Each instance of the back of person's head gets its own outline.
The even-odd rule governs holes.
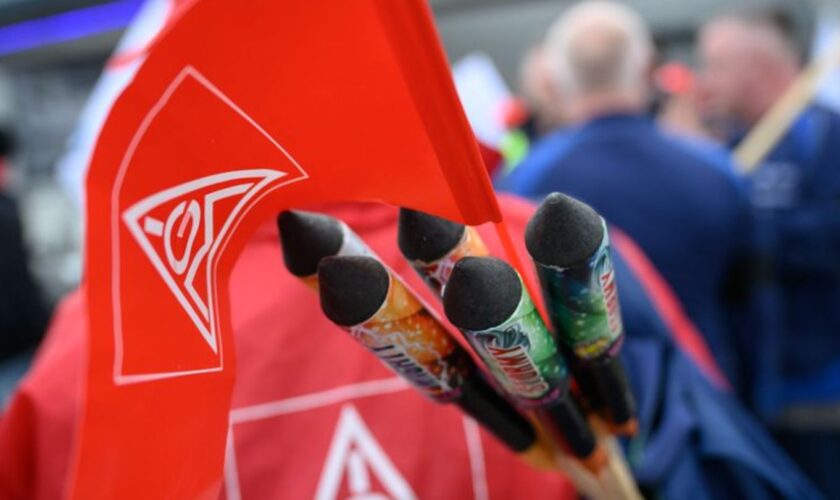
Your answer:
[[[538,133],[542,134],[563,125],[563,113],[561,97],[557,88],[553,85],[551,75],[546,60],[544,44],[542,41],[530,47],[524,55],[519,68],[518,91],[534,121]]]
[[[612,106],[642,109],[645,105],[649,94],[650,67],[653,56],[653,46],[651,34],[645,22],[637,13],[620,3],[607,0],[588,0],[572,6],[550,28],[546,43],[546,58],[555,83],[564,97],[569,99],[570,105],[589,109],[591,104],[598,108],[608,108]],[[584,110],[583,114],[609,112],[609,109]]]
[[[794,35],[791,19],[778,9],[756,8],[743,8],[717,14],[701,27],[699,39],[699,54],[702,66],[701,88],[710,101],[709,105],[716,113],[728,113],[749,123],[758,119],[772,104],[795,78],[801,63],[800,51]]]
[[[801,49],[797,40],[794,21],[787,12],[779,8],[748,6],[718,12],[707,20],[701,28],[701,37],[715,31],[729,30],[738,33],[742,38],[742,43],[749,46],[754,51],[801,63]]]

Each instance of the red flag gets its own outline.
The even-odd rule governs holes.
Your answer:
[[[233,3],[221,0],[199,0],[185,4],[150,48],[144,63],[115,105],[99,137],[88,179],[86,262],[91,341],[85,409],[80,428],[72,495],[77,498],[210,498],[218,495],[234,369],[227,288],[231,267],[248,236],[258,224],[284,208],[334,200],[378,200],[414,208],[473,224],[500,220],[500,214],[474,140],[460,106],[424,0],[355,0],[347,3],[322,0],[255,0]]]

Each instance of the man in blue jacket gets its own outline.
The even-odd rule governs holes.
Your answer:
[[[497,187],[533,198],[557,190],[584,200],[637,241],[674,289],[693,321],[697,324],[729,378],[737,385],[738,369],[724,304],[724,293],[750,227],[748,205],[733,177],[727,158],[697,143],[688,144],[665,134],[644,114],[650,99],[649,71],[653,53],[651,36],[643,20],[636,13],[616,2],[584,2],[568,10],[551,29],[546,40],[546,57],[572,126],[547,137],[533,148],[529,157],[509,176],[499,180]]]
[[[748,189],[762,243],[765,264],[760,283],[764,294],[776,300],[765,301],[761,319],[768,328],[754,334],[763,345],[753,376],[754,401],[762,414],[775,428],[779,438],[832,498],[840,495],[840,479],[835,466],[840,460],[840,167],[840,115],[819,106],[808,107],[770,152],[763,164],[748,177]],[[733,147],[790,86],[801,69],[800,53],[781,19],[766,12],[741,12],[721,16],[707,23],[700,32],[699,53],[702,66],[701,84],[704,116]]]

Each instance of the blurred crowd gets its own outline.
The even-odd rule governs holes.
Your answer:
[[[840,114],[814,103],[795,110],[795,119],[778,139],[763,139],[759,123],[781,120],[769,112],[783,100],[804,70],[803,52],[783,15],[772,10],[746,9],[713,15],[699,30],[696,43],[696,68],[674,63],[654,67],[656,57],[651,34],[641,16],[617,2],[588,2],[571,8],[525,56],[521,71],[521,104],[525,109],[511,133],[527,137],[528,153],[511,156],[496,181],[498,189],[538,199],[553,191],[561,191],[586,201],[635,239],[669,282],[743,402],[760,416],[791,455],[832,496],[840,494],[840,483],[828,464],[840,461],[840,175]],[[740,161],[739,146],[766,142],[759,162]]]
[[[710,16],[697,33],[693,65],[659,59],[649,26],[641,16],[620,2],[593,0],[572,5],[522,57],[517,99],[506,106],[506,135],[498,146],[501,154],[494,180],[496,189],[538,201],[556,190],[585,201],[636,242],[661,274],[712,353],[732,393],[749,409],[827,497],[840,497],[840,477],[834,469],[840,461],[840,114],[807,98],[809,90],[801,81],[811,63],[789,20],[778,11],[759,9],[732,10]],[[0,399],[26,367],[48,324],[50,307],[29,269],[18,207],[4,189],[4,161],[13,143],[0,135],[0,364]],[[793,120],[776,136],[766,131],[785,121],[782,113],[771,112],[785,106]]]

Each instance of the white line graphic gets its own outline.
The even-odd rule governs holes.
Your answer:
[[[217,264],[228,243],[246,214],[269,193],[281,187],[308,178],[307,174],[285,149],[248,115],[192,66],[185,66],[173,80],[143,120],[132,139],[122,159],[111,193],[111,206],[112,302],[114,314],[114,329],[115,352],[113,376],[116,384],[128,384],[219,371],[224,368],[224,354],[221,338],[214,329],[219,322],[216,296]],[[122,307],[120,297],[121,284],[120,263],[120,194],[127,171],[135,152],[146,132],[177,90],[187,78],[194,80],[242,118],[271,143],[288,161],[298,175],[288,177],[288,172],[266,169],[241,170],[198,179],[191,182],[200,183],[211,177],[220,182],[226,175],[237,180],[247,172],[261,174],[250,182],[257,182],[245,192],[242,199],[229,216],[209,247],[200,249],[206,252],[206,276],[208,293],[205,301],[200,300],[200,296],[192,286],[192,279],[196,277],[197,269],[190,269],[186,288],[189,300],[173,282],[168,273],[161,273],[156,252],[140,240],[150,235],[166,234],[165,222],[153,218],[139,221],[141,203],[146,202],[149,210],[164,197],[171,199],[180,190],[186,192],[188,183],[158,192],[133,205],[126,213],[124,219],[130,231],[159,273],[211,349],[218,354],[218,365],[199,369],[125,374],[123,367],[124,351]],[[211,204],[219,199],[210,197],[205,202]],[[138,239],[138,232],[144,236]],[[233,192],[223,193],[232,196]],[[185,227],[183,218],[181,228]]]

